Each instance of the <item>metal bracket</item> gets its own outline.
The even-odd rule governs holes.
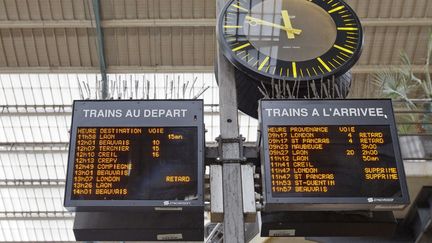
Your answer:
[[[220,136],[215,139],[218,143],[218,156],[215,161],[222,164],[227,163],[238,163],[242,164],[246,162],[248,160],[247,159],[244,155],[244,151],[243,144],[246,139],[246,138],[241,135],[240,135],[236,138],[223,138]],[[239,145],[239,152],[240,158],[223,158],[223,145],[226,144],[233,144],[235,143]]]

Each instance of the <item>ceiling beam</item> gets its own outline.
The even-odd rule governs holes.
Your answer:
[[[66,211],[30,211],[26,212],[18,211],[9,211],[7,212],[1,212],[0,215],[0,220],[72,220],[74,217],[74,213]]]
[[[94,28],[91,21],[87,20],[30,20],[32,21],[25,20],[21,20],[17,21],[13,20],[11,21],[0,21],[0,29],[26,29],[49,28]]]
[[[216,19],[210,19],[205,19],[143,19],[133,19],[111,20],[104,20],[101,25],[105,28],[116,28],[139,27],[215,27]]]
[[[147,27],[214,27],[217,19],[202,18],[200,19],[130,19],[108,20],[104,20],[100,22],[101,28],[124,28]],[[51,20],[33,21],[22,20],[18,21],[0,21],[0,29],[17,29],[40,28],[95,28],[94,23],[90,20]],[[392,26],[397,27],[422,26],[432,26],[432,18],[365,18],[361,20],[363,27],[388,27]]]
[[[177,73],[209,73],[214,72],[214,66],[107,66],[107,73]],[[0,73],[7,73],[11,74],[15,73],[19,74],[20,73],[99,73],[99,67],[50,67],[44,66],[46,67],[0,67]],[[352,69],[352,73],[357,74],[365,74],[374,73],[388,68],[391,66],[377,65],[357,65]],[[412,68],[414,73],[421,73],[425,71],[424,65],[413,65]],[[432,70],[432,65],[429,69]]]
[[[216,20],[214,19],[123,19],[119,20],[107,20],[101,21],[101,27],[106,28],[121,28],[144,27],[214,27]],[[25,20],[21,21],[0,21],[0,29],[46,28],[94,28],[94,25],[91,20],[54,20],[32,21],[28,21]]]
[[[388,65],[357,65],[352,68],[352,73],[355,74],[369,74],[378,72],[384,70],[389,70],[394,71],[401,67],[396,65],[392,66]],[[425,66],[423,65],[412,65],[412,71],[415,73],[422,73],[426,72]],[[431,66],[429,70],[432,70],[432,66]],[[392,68],[392,69],[389,68],[393,67]]]
[[[214,66],[107,66],[107,73],[198,73],[202,72],[206,73],[213,72]],[[50,67],[44,66],[46,67],[0,67],[0,73],[99,73],[99,67]]]
[[[0,180],[0,188],[53,188],[64,188],[66,180],[64,179],[41,179],[39,180],[35,179],[31,180],[9,179],[2,179],[4,180]]]
[[[364,18],[366,19],[361,19],[361,22],[363,26],[368,27],[409,27],[414,26],[418,27],[421,26],[425,26],[429,27],[432,26],[432,18]]]

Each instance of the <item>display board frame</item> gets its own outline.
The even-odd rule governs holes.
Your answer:
[[[264,200],[264,211],[338,211],[361,210],[388,211],[404,209],[409,203],[409,197],[403,163],[400,150],[398,137],[393,110],[392,101],[388,99],[349,99],[345,100],[261,100],[260,105],[259,112],[261,155],[262,176]],[[269,150],[268,135],[268,126],[325,126],[327,125],[345,126],[368,125],[388,125],[390,129],[396,166],[400,185],[401,197],[384,198],[358,197],[313,197],[309,196],[285,197],[276,197],[272,194]],[[372,117],[367,116],[361,117],[337,117],[317,115],[312,117],[309,111],[314,109],[321,110],[324,108],[344,108],[342,107],[359,108],[378,107],[382,109],[384,115]],[[309,110],[300,115],[286,116],[272,116],[271,109],[283,109],[286,108],[301,108]]]
[[[203,100],[76,100],[73,104],[72,120],[70,134],[70,139],[67,172],[64,202],[64,206],[70,211],[84,212],[89,211],[126,210],[155,211],[168,211],[172,210],[177,211],[203,210],[204,204],[204,161],[205,149]],[[196,128],[197,142],[197,148],[190,153],[196,153],[197,159],[197,197],[191,200],[130,200],[126,199],[120,200],[76,200],[72,199],[73,180],[73,174],[75,162],[75,156],[77,131],[79,127],[89,127],[93,128],[104,127],[120,127],[124,128],[151,127],[173,127],[177,128],[186,127],[191,127]],[[85,117],[85,110],[91,110],[96,110],[113,109],[118,110],[122,110],[122,116],[112,117]],[[144,110],[157,111],[141,117],[125,117],[125,113],[130,110]],[[175,110],[173,109],[182,111],[175,116],[167,116],[158,112],[160,111]]]

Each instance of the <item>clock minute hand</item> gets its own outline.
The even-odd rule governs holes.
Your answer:
[[[245,16],[247,17],[245,18],[251,22],[255,22],[255,23],[260,25],[269,26],[281,29],[291,33],[299,35],[300,33],[301,35],[302,30],[298,29],[290,28],[288,28],[284,26],[276,24],[260,19],[249,16]]]

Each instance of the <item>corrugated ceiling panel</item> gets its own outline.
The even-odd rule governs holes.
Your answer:
[[[16,57],[17,55],[18,66],[27,66],[29,65],[28,58],[24,44],[23,38],[22,31],[21,29],[12,29],[11,32],[13,40],[13,48],[14,46]]]
[[[54,32],[54,29],[48,29],[44,30],[44,39],[46,43],[48,56],[49,64],[51,66],[60,66],[59,54],[58,51],[57,47],[56,36]]]
[[[108,20],[117,19],[169,19],[192,18],[215,18],[215,1],[211,0],[101,0],[102,15],[102,19]]]
[[[107,29],[104,31],[105,41],[105,60],[108,65],[108,63],[111,65],[116,65],[118,62],[118,49],[116,44],[115,29]]]
[[[137,18],[141,19],[145,19],[149,18],[149,13],[148,15],[149,9],[149,5],[148,1],[142,0],[144,1],[137,1],[136,4],[136,12]],[[105,17],[104,19],[106,19]]]
[[[16,1],[0,0],[0,7],[3,2],[8,11],[8,19],[11,20],[75,20],[90,19],[91,10],[87,0],[72,0],[74,1],[66,0],[31,0],[33,1],[21,0]],[[2,12],[0,10],[0,16],[2,16]],[[14,8],[18,8],[18,10],[13,10]],[[8,10],[11,9],[11,12]]]
[[[45,38],[45,34],[43,29],[33,29],[32,32],[34,40],[33,39],[36,50],[36,57],[40,66],[48,66],[50,65],[48,52],[46,43]]]
[[[40,65],[39,62],[36,44],[34,36],[33,31],[32,29],[23,29],[22,32],[25,49],[28,62],[28,65],[31,66],[38,66]]]
[[[194,28],[193,41],[193,49],[194,57],[193,65],[197,65],[204,64],[205,62],[205,42],[204,44],[205,36],[204,38],[205,33],[203,28]]]
[[[173,46],[172,37],[171,32],[172,34],[172,28],[161,28],[160,31],[161,36],[160,37],[160,51],[161,61],[161,65],[164,65],[169,66],[173,64],[172,61],[172,51],[174,47]]]
[[[359,62],[362,65],[385,65],[394,64],[392,65],[400,64],[400,53],[403,51],[407,52],[413,63],[419,65],[424,64],[424,62],[427,46],[428,33],[430,33],[429,27],[365,27],[365,35],[364,40],[365,44],[362,56]]]
[[[196,18],[204,18],[206,17],[205,6],[206,2],[201,0],[202,1],[194,1],[193,12],[193,17]]]
[[[168,19],[172,18],[172,12],[175,12],[173,6],[172,8],[172,4],[173,4],[171,0],[160,0],[159,2],[158,0],[159,6],[159,18],[164,19]],[[179,1],[176,3],[179,4]]]
[[[393,54],[395,51],[394,46],[395,42],[395,38],[397,34],[397,28],[395,27],[387,27],[389,28],[385,28],[383,35],[382,41],[381,45],[382,43],[381,55],[380,55],[378,63],[392,63]]]
[[[127,41],[129,37],[127,34],[127,29],[123,28],[117,28],[113,31],[115,31],[115,40],[117,44],[118,52],[118,61],[117,65],[129,65],[129,58],[128,60],[129,54],[128,41]]]
[[[181,8],[182,18],[193,18],[193,0],[182,0]]]
[[[2,40],[3,46],[6,56],[5,55],[5,60],[7,60],[7,63],[9,67],[17,67],[18,65],[17,56],[15,52],[14,41],[13,36],[12,38],[11,30],[9,29],[4,29],[0,30],[0,36]]]
[[[51,10],[50,1],[44,0],[39,0],[38,2],[38,6],[40,10],[41,18],[39,19],[46,20],[52,20],[53,18],[52,12]]]
[[[182,28],[176,28],[165,27],[161,28],[138,28],[126,29],[122,28],[106,29],[105,34],[105,42],[106,60],[108,65],[118,65],[122,66],[133,65],[155,66],[162,65],[166,66],[175,65],[204,65],[204,63],[212,64],[214,55],[214,42],[210,42],[211,46],[207,47],[212,53],[207,55],[205,48],[205,40],[210,38],[205,35],[213,36],[213,30],[207,31],[202,28],[194,28],[190,27]]]
[[[81,58],[79,48],[78,42],[76,29],[66,29],[65,34],[65,39],[67,44],[66,48],[67,47],[70,57],[70,65],[73,66],[82,66],[81,62]]]
[[[184,28],[183,31],[182,45],[183,65],[193,65],[193,59],[190,57],[193,57],[193,28]]]
[[[62,6],[63,7],[60,0],[53,0],[55,1],[51,1],[48,3],[52,17],[55,20],[60,20],[64,19]]]
[[[368,74],[354,74],[353,76],[352,87],[349,96],[351,98],[363,98],[374,97],[374,93],[373,92],[374,88],[371,83],[370,85]]]
[[[39,3],[34,3],[31,5],[30,18],[33,20],[42,20],[41,10],[40,7],[40,3],[38,2]],[[29,7],[30,9],[30,6]]]
[[[182,30],[177,28],[173,28],[171,38],[172,36],[172,40],[174,47],[172,51],[172,57],[173,65],[181,65],[183,64],[182,59],[182,49],[177,47],[182,46],[183,32]]]
[[[105,47],[107,64],[121,66],[137,66],[182,65],[186,66],[201,65],[213,66],[216,44],[213,27],[183,27],[171,28],[165,27],[159,28],[105,28]],[[66,29],[62,28],[52,29],[42,29],[37,28],[32,30],[26,29],[0,29],[0,65],[4,67],[34,67],[38,66],[51,67],[98,67],[98,57],[94,28]],[[429,31],[429,27],[388,27],[384,26],[376,27],[365,27],[365,48],[359,64],[364,65],[374,65],[399,64],[399,54],[402,50],[406,51],[413,60],[414,64],[423,64],[427,35]],[[101,0],[102,17],[108,20],[113,19],[168,18],[172,19],[185,18],[215,18],[215,4],[213,0]],[[36,0],[31,2],[23,0],[18,1],[0,0],[0,19],[37,20],[89,19],[92,14],[91,0],[77,0],[73,1],[63,0]],[[432,16],[432,0],[414,0],[410,1],[394,0],[349,0],[348,2],[356,9],[360,16],[384,21],[388,18]]]
[[[64,0],[60,2],[61,4],[61,10],[60,10],[62,14],[63,19],[70,20],[76,19],[75,16],[73,7],[74,9],[73,1],[66,1]]]
[[[59,66],[71,66],[70,57],[69,44],[68,46],[66,35],[66,29],[54,29],[55,34],[56,46],[57,49],[59,54],[59,59],[60,61]]]
[[[92,56],[91,58],[93,52],[90,50],[95,47],[94,40],[89,42],[89,38],[88,33],[90,30],[92,33],[92,30],[84,29],[76,29],[77,41],[76,39],[78,48],[74,50],[76,50],[80,60],[80,65],[85,66],[93,66],[98,64],[94,62],[93,63]],[[93,42],[93,45],[89,44]]]
[[[31,5],[31,3],[29,3],[26,0],[16,0],[17,8],[18,6],[18,11],[19,19],[22,20],[31,20],[30,13],[31,12],[29,4]]]
[[[346,2],[352,7],[356,10],[357,14],[362,18],[398,18],[405,17],[403,18],[420,17],[428,17],[432,16],[432,2],[428,0],[367,0],[347,0]]]
[[[75,0],[71,1],[57,0],[34,0],[30,2],[31,11],[30,12],[32,20],[68,20],[77,19],[75,20],[89,19],[93,15],[93,11],[91,7],[88,0]]]
[[[2,66],[6,66],[13,67],[17,66],[24,67],[30,66],[31,67],[44,66],[59,67],[63,66],[67,67],[72,66],[80,67],[81,66],[93,66],[98,64],[95,39],[94,30],[90,29],[2,29],[0,32],[0,38],[1,42],[0,51]]]
[[[148,29],[138,28],[138,39],[139,47],[140,61],[140,65],[144,66],[148,66],[152,64],[151,57],[150,38],[150,29]]]
[[[150,50],[152,63],[151,64],[152,66],[156,66],[161,65],[161,54],[160,56],[161,50],[161,29],[159,28],[150,28],[150,44],[151,52]]]
[[[76,19],[92,19],[89,17],[93,15],[90,15],[88,4],[88,0],[72,0],[74,1],[70,1],[73,5],[73,15],[75,18]]]
[[[8,19],[7,15],[8,13],[5,5],[4,0],[0,0],[0,20],[6,20]]]
[[[1,40],[1,35],[0,37],[0,58],[1,56],[0,61],[0,66],[8,66],[8,64],[6,58],[5,47],[4,49],[3,42]],[[1,30],[0,33],[1,34]]]
[[[381,56],[381,53],[384,42],[384,37],[386,28],[374,27],[374,28],[370,28],[371,30],[373,29],[374,32],[372,44],[368,45],[370,49],[369,53],[370,55],[367,63],[371,65],[375,65],[378,64]]]
[[[425,10],[426,16],[424,16],[429,18],[432,17],[432,1],[426,0],[424,1],[427,1],[427,7],[426,5]]]
[[[13,0],[3,0],[3,4],[5,9],[6,9],[6,16],[8,20],[19,20],[19,16],[18,11],[17,2]]]
[[[215,18],[215,2],[212,0],[101,0],[102,14],[102,19],[115,19],[178,18]],[[0,0],[0,19],[5,20],[51,20],[74,19],[89,19],[92,14],[92,8],[89,0],[34,0],[30,1],[22,0]],[[408,1],[402,0],[349,0],[346,2],[356,9],[360,17],[378,18],[423,17],[432,16],[432,3],[428,0],[412,0]]]
[[[205,40],[204,42],[205,46],[204,50],[205,56],[205,65],[209,65],[209,66],[213,65],[216,55],[216,37],[215,32],[208,28],[207,27],[204,31]]]
[[[134,66],[139,66],[140,64],[140,51],[138,34],[138,28],[129,28],[125,31],[127,31],[127,43],[129,52],[128,57],[129,55],[129,65]]]
[[[413,62],[417,64],[425,64],[427,49],[427,45],[429,36],[432,34],[432,29],[429,27],[421,27],[423,28],[419,28],[419,31],[417,35],[417,40],[416,47],[413,54],[414,55]]]

